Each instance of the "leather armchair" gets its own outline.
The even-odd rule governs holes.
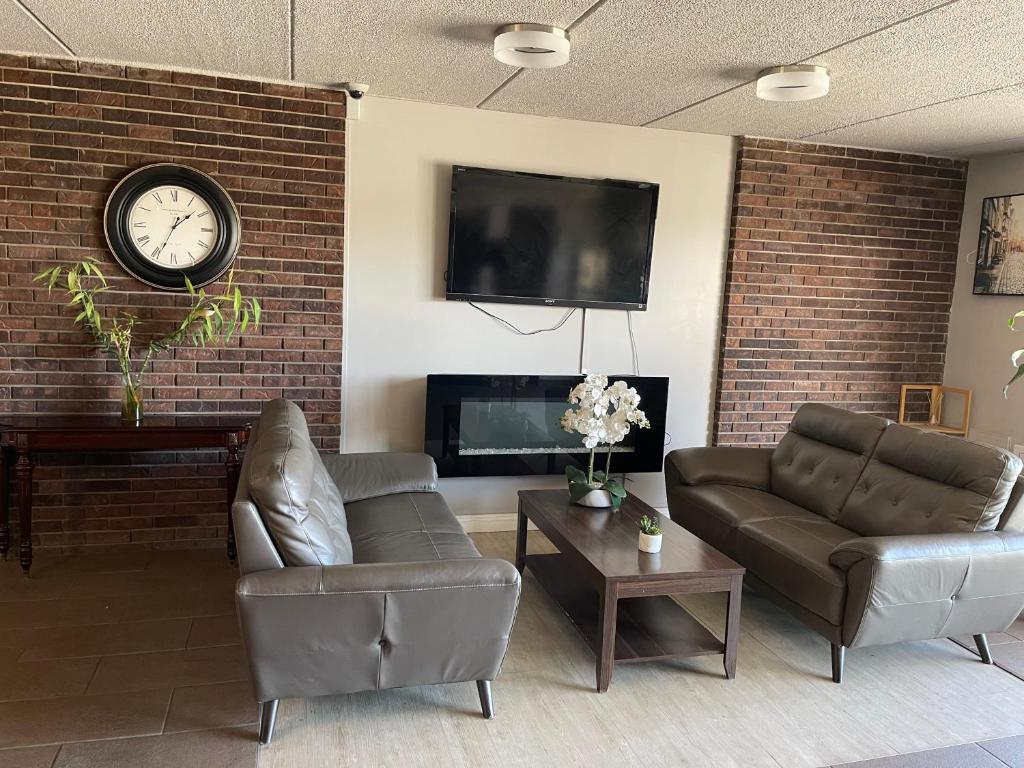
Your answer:
[[[1019,480],[1021,459],[1005,451],[899,425],[871,415],[854,413],[820,404],[806,404],[799,409],[788,432],[776,448],[726,447],[680,449],[669,454],[664,465],[670,517],[748,568],[745,580],[831,642],[833,680],[841,682],[846,648],[966,634],[974,635],[982,659],[991,662],[986,633],[1004,631],[1024,609],[1024,481]]]
[[[300,410],[292,403],[280,399],[266,404],[246,451],[232,512],[241,574],[236,590],[236,605],[256,696],[261,706],[260,742],[271,741],[280,698],[315,696],[429,684],[476,681],[484,717],[493,717],[491,682],[497,677],[507,648],[520,594],[520,577],[512,562],[482,558],[436,489],[437,475],[432,459],[422,454],[383,453],[321,456],[311,442]]]

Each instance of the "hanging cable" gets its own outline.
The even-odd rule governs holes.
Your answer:
[[[626,310],[627,322],[631,347],[633,370],[634,375],[639,376],[640,374],[638,354],[632,326],[631,311]]]
[[[577,310],[577,307],[570,308],[554,326],[528,331],[523,331],[510,322],[484,309],[473,302],[466,302],[472,307],[498,322],[509,330],[521,336],[530,336],[553,331],[560,329]]]

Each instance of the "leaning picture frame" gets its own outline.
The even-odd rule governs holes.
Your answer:
[[[974,295],[1024,295],[1024,193],[1019,194],[987,197],[983,199],[977,251],[975,255],[975,271],[973,289]]]

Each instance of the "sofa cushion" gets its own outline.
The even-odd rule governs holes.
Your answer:
[[[846,591],[846,573],[829,562],[830,554],[837,545],[857,537],[854,533],[820,517],[780,518],[757,521],[745,525],[738,530],[736,544],[737,558],[755,576],[791,600],[836,626],[842,625]]]
[[[347,504],[349,531],[352,541],[354,563],[364,563],[430,561],[480,557],[479,553],[440,494],[435,492],[419,492],[381,496]]]
[[[773,453],[771,461],[771,489],[773,493],[795,504],[835,521],[889,421],[872,415],[852,412],[821,404],[809,403],[800,407],[792,421],[789,430]]]
[[[678,485],[669,489],[669,506],[672,519],[700,538],[728,555],[735,555],[736,531],[743,526],[757,521],[792,517],[799,518],[820,519],[817,515],[769,493],[745,487],[714,484],[716,485],[688,486]]]
[[[327,472],[316,448],[311,442],[302,412],[294,403],[279,398],[264,405],[256,436],[247,449],[248,489],[261,517],[285,563],[290,566],[347,564],[352,562],[352,550],[341,494]]]
[[[996,528],[1022,466],[1021,459],[1009,452],[957,438],[900,425],[891,425],[885,431],[870,462],[850,495],[838,519],[839,524],[863,536],[875,536],[988,531]]]

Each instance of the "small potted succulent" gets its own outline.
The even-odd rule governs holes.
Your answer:
[[[653,554],[660,552],[662,545],[663,532],[660,523],[660,515],[655,513],[653,516],[643,515],[639,522],[639,549],[644,552]]]
[[[632,427],[647,428],[651,425],[639,407],[640,395],[623,381],[616,381],[609,387],[607,375],[589,373],[583,381],[570,391],[568,402],[575,407],[566,410],[559,423],[566,432],[582,434],[584,447],[590,450],[587,472],[573,466],[565,468],[572,502],[585,506],[618,508],[627,494],[621,482],[611,477],[610,468],[613,446],[624,439]],[[599,445],[607,445],[604,470],[595,470],[595,454]]]

